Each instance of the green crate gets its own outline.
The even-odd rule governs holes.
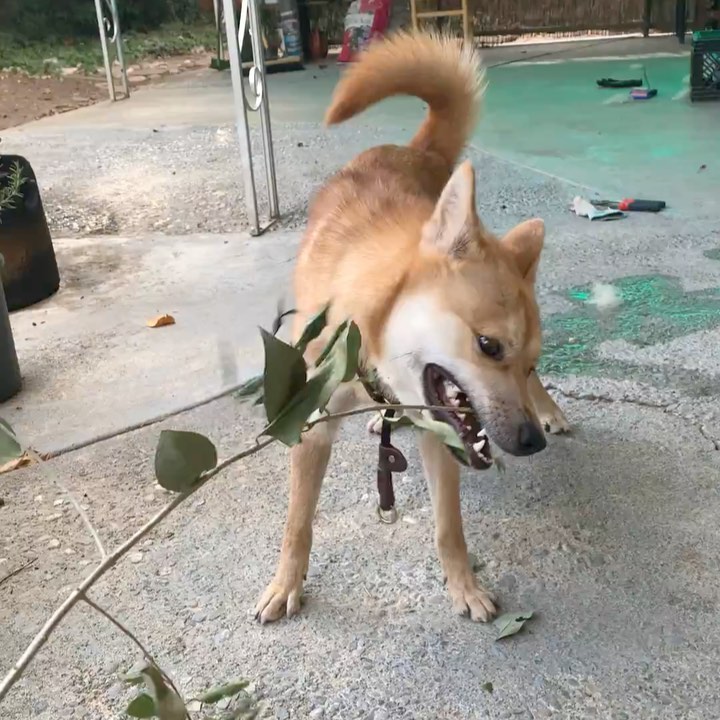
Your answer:
[[[691,101],[720,100],[720,30],[704,30],[693,32],[692,52],[690,58],[691,63],[690,84],[690,95]]]
[[[693,43],[706,41],[713,40],[720,40],[720,30],[700,30],[694,31],[692,37]]]

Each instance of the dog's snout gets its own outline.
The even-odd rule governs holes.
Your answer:
[[[535,423],[531,421],[526,421],[519,426],[518,441],[519,455],[526,456],[542,451],[546,446],[546,441],[545,436],[541,428]]]

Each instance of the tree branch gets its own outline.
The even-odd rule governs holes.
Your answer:
[[[136,645],[142,652],[145,657],[151,664],[157,668],[172,689],[178,697],[182,697],[179,691],[170,677],[160,666],[152,655],[134,634],[116,618],[86,595],[85,594],[80,598],[92,608],[102,615],[114,625]]]
[[[27,561],[23,564],[0,579],[0,585],[1,585],[30,566],[36,562],[38,558],[36,557]]]
[[[3,424],[0,424],[0,432],[2,432],[16,442],[28,457],[37,464],[41,472],[47,481],[56,485],[70,500],[94,540],[100,555],[101,562],[107,557],[107,553],[100,538],[89,517],[75,496],[63,482],[55,471],[49,466],[45,462],[33,449],[21,442],[15,432]]]
[[[410,405],[394,404],[377,404],[370,406],[365,406],[351,410],[323,416],[307,423],[306,428],[308,430],[320,423],[327,422],[331,420],[372,412],[379,412],[389,410],[403,411],[410,410],[448,410],[447,406]],[[453,412],[475,412],[470,408],[453,406]]]
[[[132,536],[109,555],[93,570],[52,614],[27,647],[21,656],[0,684],[0,701],[2,701],[30,663],[47,641],[54,630],[76,604],[85,598],[86,592],[131,549],[161,522],[176,508],[201,488],[213,477],[232,464],[263,449],[274,442],[272,437],[231,456],[200,477],[197,483],[184,493],[180,494],[158,512]]]
[[[67,496],[82,520],[96,544],[100,556],[101,562],[107,558],[107,553],[100,537],[97,531],[93,525],[87,513],[82,507],[79,501],[66,485],[62,481],[57,473],[33,450],[29,447],[26,447],[25,452],[31,459],[37,463],[41,472],[45,475],[46,479],[53,483]]]

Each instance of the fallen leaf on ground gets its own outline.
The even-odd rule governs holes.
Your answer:
[[[147,322],[147,326],[151,328],[155,328],[167,326],[175,324],[175,320],[173,316],[168,314],[164,314],[156,317],[152,319]]]
[[[506,613],[497,618],[494,622],[495,627],[499,629],[499,633],[495,640],[499,640],[514,635],[522,629],[526,622],[532,618],[534,613],[531,611],[529,612],[524,612]]]
[[[26,453],[17,458],[11,460],[0,466],[0,474],[6,473],[31,464],[35,461]]]

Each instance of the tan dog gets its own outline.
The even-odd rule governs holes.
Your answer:
[[[484,469],[492,465],[489,438],[505,452],[519,456],[534,454],[546,446],[542,425],[555,432],[568,429],[565,419],[533,371],[541,348],[539,316],[534,295],[534,281],[544,237],[542,220],[525,221],[499,240],[484,228],[476,214],[474,173],[469,161],[452,170],[475,123],[482,90],[482,72],[475,52],[454,40],[427,35],[399,35],[388,41],[375,43],[341,79],[325,119],[328,124],[340,123],[387,96],[402,94],[420,97],[429,105],[429,113],[408,147],[380,146],[362,153],[326,183],[313,202],[295,273],[296,315],[294,331],[296,339],[311,316],[330,301],[331,315],[328,331],[308,349],[308,360],[315,358],[337,323],[351,317],[361,329],[364,361],[377,370],[384,384],[405,405],[443,405],[447,410],[434,412],[435,418],[452,424],[462,437],[472,468]],[[312,522],[338,424],[319,424],[292,450],[289,508],[278,571],[255,607],[262,623],[297,613],[311,549]],[[460,510],[459,464],[434,433],[421,434],[420,449],[434,507],[437,550],[455,611],[485,622],[497,613],[493,597],[479,585],[469,563]],[[333,396],[328,411],[344,411],[367,398],[360,386],[346,385]],[[460,416],[454,409],[471,404],[476,414]]]

